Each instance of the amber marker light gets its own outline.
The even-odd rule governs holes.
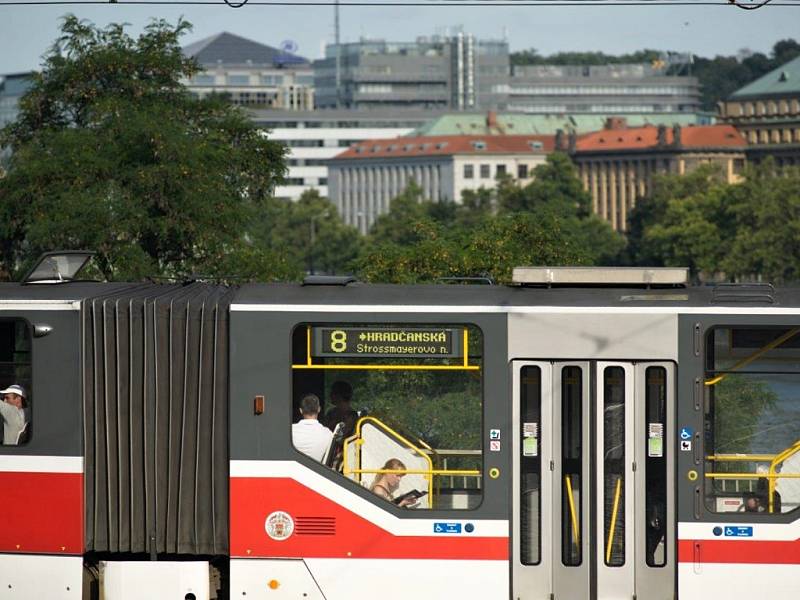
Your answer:
[[[270,589],[275,590],[279,588],[280,584],[277,580],[273,579],[268,582],[268,586]]]

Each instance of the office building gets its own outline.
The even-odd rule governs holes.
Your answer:
[[[610,64],[593,66],[567,65],[543,65],[513,66],[508,87],[504,90],[507,94],[507,111],[541,114],[633,114],[637,113],[670,114],[697,113],[701,106],[699,82],[695,77],[666,75],[664,70],[648,64]]]
[[[411,108],[465,110],[502,106],[506,100],[500,90],[508,83],[509,67],[508,45],[506,41],[477,40],[473,35],[460,32],[453,35],[421,37],[414,42],[389,42],[381,40],[365,40],[326,46],[325,58],[314,62],[316,97],[318,107],[363,109],[380,108]],[[337,86],[337,52],[340,60],[339,81]]]
[[[749,142],[747,153],[749,159],[757,162],[771,155],[779,165],[800,165],[800,56],[734,92],[725,102],[720,103],[719,107],[721,120],[736,127]]]
[[[553,150],[553,136],[524,136],[494,135],[490,136],[433,136],[370,140],[354,145],[329,162],[329,184],[330,196],[346,223],[357,227],[363,233],[367,232],[377,217],[388,212],[390,201],[397,196],[413,181],[421,188],[424,197],[434,202],[450,201],[461,202],[462,191],[494,187],[498,177],[507,175],[525,184],[530,181],[534,168],[545,161],[546,154]]]
[[[269,138],[289,146],[287,181],[276,188],[275,196],[297,200],[304,191],[315,190],[324,197],[328,197],[328,161],[355,143],[378,138],[392,138],[408,134],[425,123],[433,115],[426,111],[371,110],[367,111],[344,110],[288,111],[264,110],[252,110],[248,112],[254,121],[267,132]]]
[[[184,54],[195,58],[204,70],[184,82],[191,93],[201,97],[214,93],[225,94],[234,104],[254,107],[290,110],[312,110],[314,105],[313,72],[309,61],[298,55],[228,33],[224,32],[183,47]]]

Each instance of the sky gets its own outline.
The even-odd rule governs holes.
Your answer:
[[[758,10],[746,11],[729,5],[709,6],[532,6],[507,7],[493,6],[469,7],[462,6],[428,7],[344,6],[341,10],[342,41],[354,41],[363,37],[409,42],[420,36],[446,32],[448,27],[460,26],[480,39],[507,39],[513,52],[534,47],[541,55],[562,51],[601,51],[616,54],[647,48],[688,52],[703,56],[732,55],[743,49],[768,53],[777,40],[800,37],[800,7],[800,3],[789,7],[768,5]],[[130,23],[130,33],[138,33],[152,18],[163,18],[173,23],[182,16],[194,25],[193,31],[185,36],[183,45],[225,30],[276,47],[286,40],[293,40],[298,46],[297,54],[313,59],[321,56],[325,44],[333,41],[333,7],[245,6],[236,10],[223,4],[211,6],[125,5],[124,0],[110,5],[4,6],[9,0],[0,0],[0,74],[22,72],[37,68],[41,58],[56,38],[61,17],[70,12],[100,25],[116,22]]]

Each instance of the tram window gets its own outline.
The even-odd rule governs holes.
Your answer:
[[[582,562],[582,547],[581,540],[584,534],[583,529],[582,512],[583,474],[582,470],[583,454],[582,440],[583,436],[582,402],[583,398],[582,371],[579,367],[563,367],[562,372],[562,394],[561,457],[564,492],[562,496],[561,516],[562,562],[565,566],[579,566]]]
[[[717,327],[710,331],[706,339],[705,384],[705,493],[707,509],[716,512],[745,512],[760,513],[766,518],[771,514],[793,511],[800,507],[800,377],[800,327]]]
[[[604,475],[603,489],[604,535],[604,561],[606,565],[615,567],[624,565],[625,561],[625,380],[625,373],[623,367],[606,367],[603,374],[603,411],[604,445],[603,449]]]
[[[20,445],[29,442],[31,431],[30,417],[31,413],[31,393],[32,369],[30,328],[23,319],[2,319],[0,323],[0,390],[8,390],[15,395],[9,394],[9,404],[2,400],[3,445]]]
[[[408,493],[418,496],[412,506],[416,509],[473,509],[482,501],[482,402],[483,340],[481,330],[471,325],[390,324],[315,324],[302,324],[293,331],[293,414],[300,415],[296,405],[303,396],[312,392],[323,401],[322,422],[334,431],[338,422],[343,423],[333,440],[326,464],[342,476],[370,489],[376,484],[385,487],[378,479],[387,470],[405,472],[397,484],[392,480],[389,491],[392,501]],[[349,407],[342,410],[342,404],[333,390],[344,385],[352,391]],[[400,459],[402,467],[385,467],[391,459]],[[344,418],[345,413],[353,415],[352,420]]]
[[[666,565],[667,550],[666,523],[667,497],[667,462],[664,442],[666,430],[666,396],[667,392],[666,369],[662,367],[647,367],[645,374],[645,429],[647,454],[645,461],[645,473],[646,489],[645,500],[646,564],[651,567],[662,567]]]
[[[540,450],[542,446],[541,415],[541,369],[537,366],[526,366],[521,369],[520,426],[520,511],[521,527],[520,552],[522,565],[535,565],[541,562],[541,457]]]

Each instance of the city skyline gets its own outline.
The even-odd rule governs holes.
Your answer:
[[[365,38],[405,41],[444,32],[449,28],[460,26],[480,39],[507,39],[513,52],[534,48],[542,55],[571,51],[601,51],[611,54],[622,54],[646,48],[687,52],[702,56],[733,55],[745,48],[768,54],[776,41],[797,36],[794,20],[786,17],[797,15],[796,7],[766,6],[758,11],[743,11],[732,6],[659,6],[644,7],[623,6],[535,7],[342,7],[342,42]],[[61,17],[70,12],[100,25],[116,22],[130,23],[130,33],[138,33],[154,16],[174,23],[182,16],[194,25],[193,31],[182,38],[182,46],[224,31],[277,47],[283,40],[292,40],[298,45],[297,53],[312,60],[321,56],[325,44],[333,42],[333,7],[246,7],[236,10],[223,6],[127,6],[120,4],[105,6],[3,6],[0,0],[0,73],[22,72],[38,68],[44,55],[56,39]]]

